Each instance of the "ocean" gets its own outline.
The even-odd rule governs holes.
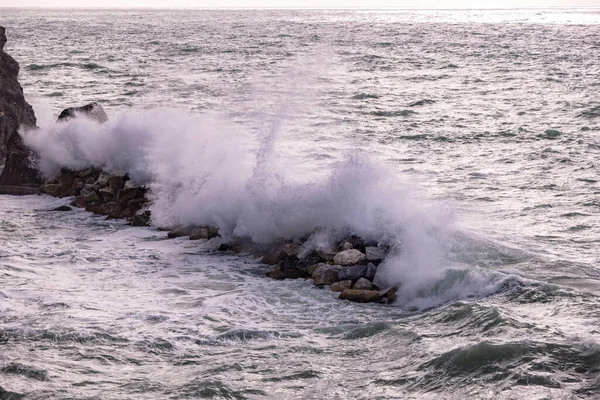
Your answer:
[[[62,213],[48,211],[70,200],[39,196],[0,196],[0,387],[33,399],[600,399],[600,175],[600,8],[496,10],[38,10],[0,9],[0,25],[7,27],[7,52],[21,64],[20,80],[28,101],[34,106],[40,130],[26,133],[24,140],[40,154],[39,169],[49,178],[66,168],[97,166],[114,173],[125,173],[151,190],[153,227],[134,227],[80,210]],[[156,227],[192,223],[216,225],[224,238],[247,237],[259,243],[305,236],[317,247],[343,231],[393,244],[402,251],[379,266],[380,279],[401,284],[395,304],[360,304],[337,300],[337,294],[303,279],[275,281],[264,276],[271,269],[252,256],[215,251],[211,246],[184,238],[170,239]],[[54,122],[62,108],[98,101],[110,117],[104,125],[83,119]]]

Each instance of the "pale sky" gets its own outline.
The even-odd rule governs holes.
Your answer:
[[[578,6],[587,7],[600,7],[600,0],[289,0],[285,1],[267,0],[130,0],[0,0],[0,7],[51,7],[106,8],[122,7],[127,8],[191,8],[236,7],[274,7],[278,8],[287,7],[368,7],[372,8],[383,7],[408,7],[431,8],[502,8],[525,7],[574,7]]]

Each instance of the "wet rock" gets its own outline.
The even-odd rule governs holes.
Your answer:
[[[385,304],[389,304],[393,303],[396,299],[397,297],[397,293],[401,286],[399,284],[393,287],[380,291],[380,293],[382,297],[381,302]]]
[[[108,117],[106,113],[100,104],[94,102],[78,107],[70,107],[62,111],[58,118],[59,121],[65,121],[78,116],[83,116],[97,121],[98,122],[103,123],[107,121]]]
[[[208,228],[200,227],[199,228],[195,228],[191,230],[189,237],[190,240],[197,240],[204,239],[208,240],[209,236]]]
[[[274,248],[276,249],[271,249],[262,257],[261,262],[268,265],[274,265],[278,264],[282,261],[287,257],[287,255],[283,250],[279,248]]]
[[[132,199],[128,201],[125,207],[123,207],[123,206],[122,202],[118,203],[124,208],[132,211],[133,215],[134,214],[139,210],[143,208],[146,204],[146,202],[145,198],[135,198],[137,199]]]
[[[87,202],[95,202],[100,200],[100,198],[98,194],[94,191],[92,191],[82,197]]]
[[[308,253],[299,258],[298,265],[298,269],[305,270],[306,270],[311,266],[321,263],[321,258],[316,251],[312,251]]]
[[[54,197],[62,197],[61,195],[62,191],[62,187],[60,184],[56,183],[45,183],[47,184],[43,184],[41,188],[42,192],[43,192],[50,195]]]
[[[122,177],[111,175],[108,180],[107,186],[110,188],[115,192],[119,191],[122,187]]]
[[[338,251],[343,251],[352,249],[353,247],[351,243],[347,241],[342,241],[338,246]]]
[[[382,295],[378,292],[380,291],[372,290],[346,289],[340,293],[339,299],[362,303],[377,302],[381,301]]]
[[[422,106],[435,103],[435,101],[430,99],[421,99],[423,100],[416,101],[412,103],[408,104],[408,107],[413,107]]]
[[[298,267],[299,259],[295,256],[290,256],[286,255],[284,259],[279,263],[281,270],[292,270],[301,269],[299,268]]]
[[[75,197],[71,203],[70,202],[71,206],[72,206],[80,208],[86,208],[84,207],[88,204],[87,203],[82,195]]]
[[[366,245],[364,240],[360,237],[357,235],[352,235],[341,241],[340,246],[338,246],[338,251],[348,250],[352,248],[364,253]]]
[[[63,212],[70,211],[73,209],[71,207],[64,205],[57,207],[52,210],[53,211],[59,211]]]
[[[110,202],[114,199],[115,195],[115,191],[110,187],[103,187],[98,190],[98,193],[102,198],[104,202]]]
[[[291,243],[287,243],[282,247],[282,251],[288,256],[292,257],[293,256],[298,256],[300,249],[300,245],[297,243],[293,242]]]
[[[278,280],[291,279],[305,278],[309,277],[308,272],[302,271],[295,269],[285,270],[281,270],[278,265],[274,270],[267,273],[267,277]]]
[[[186,226],[180,227],[169,232],[168,232],[167,236],[170,238],[176,238],[186,236],[190,236],[193,230],[197,228],[197,226],[193,225],[188,225]]]
[[[331,290],[335,292],[341,292],[347,289],[350,289],[352,285],[352,281],[350,280],[344,280],[342,281],[334,282],[331,286]]]
[[[370,263],[367,265],[367,269],[363,276],[364,278],[369,280],[372,282],[374,279],[377,272],[377,266],[372,263]]]
[[[149,210],[145,209],[141,209],[133,215],[130,220],[131,225],[134,226],[148,226],[150,222],[150,220],[151,214]]]
[[[365,265],[355,265],[357,266],[352,266],[341,268],[338,274],[337,278],[341,281],[346,280],[355,281],[364,276],[367,271],[368,267]]]
[[[27,194],[27,190],[18,190],[18,187],[38,188],[42,181],[37,171],[33,166],[36,158],[35,154],[25,146],[18,131],[20,127],[24,129],[34,129],[36,125],[36,119],[32,108],[25,100],[22,88],[18,81],[19,65],[14,59],[4,52],[4,46],[6,42],[5,28],[0,26],[0,165],[3,160],[5,166],[0,176],[0,186],[4,187],[2,192],[16,195]],[[12,194],[11,187],[16,189]]]
[[[131,200],[138,199],[145,201],[146,190],[142,188],[127,188],[125,187],[117,193],[117,197],[116,199],[123,207],[127,207],[127,205]]]
[[[317,286],[330,285],[338,281],[337,275],[341,267],[337,265],[320,264],[311,275],[312,276],[314,285]]]
[[[128,180],[124,183],[123,190],[127,191],[130,190],[142,190],[143,188],[135,183],[133,180]]]
[[[377,264],[378,264],[384,259],[386,255],[386,251],[383,249],[379,247],[374,247],[370,246],[372,247],[366,247],[365,251],[366,259],[371,262]]]
[[[101,173],[98,177],[94,184],[97,188],[105,187],[107,186],[110,179],[111,179],[111,175],[106,173]]]
[[[367,257],[363,253],[356,249],[352,249],[348,250],[345,250],[338,253],[334,256],[333,262],[336,264],[345,266],[358,264],[365,263]]]
[[[0,386],[0,400],[16,400],[21,399],[25,397],[23,394],[20,394],[15,392],[11,392],[6,390]]]
[[[333,261],[333,257],[335,256],[336,252],[336,251],[328,249],[321,249],[317,250],[317,253],[322,260],[326,262],[329,262]]]
[[[356,282],[353,287],[353,289],[362,290],[372,290],[373,288],[372,283],[368,280],[364,278],[359,278]]]
[[[110,202],[102,205],[101,208],[102,214],[106,215],[110,218],[115,219],[122,218],[123,216],[123,211],[119,204],[115,202]]]

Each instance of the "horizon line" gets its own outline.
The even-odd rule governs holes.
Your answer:
[[[162,6],[158,7],[146,6],[141,7],[133,6],[122,7],[116,6],[97,6],[93,7],[73,6],[29,6],[25,7],[13,6],[4,6],[0,5],[0,9],[31,10],[54,10],[58,9],[63,10],[337,10],[426,10],[465,11],[482,11],[505,10],[533,10],[556,9],[600,9],[600,6],[530,6],[496,7],[484,7],[480,8],[468,7],[430,7],[408,6],[371,6],[367,7],[353,6],[326,6],[322,7],[304,6],[292,6],[288,7],[282,6],[271,7],[265,6],[255,6],[251,7],[235,6],[231,6],[175,7]]]

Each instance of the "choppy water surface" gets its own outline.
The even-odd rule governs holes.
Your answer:
[[[155,215],[166,220],[208,222],[261,238],[289,234],[305,220],[322,219],[324,224],[382,228],[381,235],[396,234],[412,253],[387,268],[404,282],[397,305],[352,305],[302,280],[279,282],[264,279],[266,267],[249,258],[217,253],[190,240],[165,240],[165,234],[150,228],[134,228],[80,211],[64,213],[46,211],[66,201],[40,197],[0,197],[0,386],[33,399],[258,398],[395,398],[572,399],[600,397],[599,269],[600,209],[597,160],[600,150],[600,101],[598,97],[600,12],[592,9],[496,11],[37,11],[1,10],[0,23],[8,28],[7,51],[21,63],[21,81],[42,126],[37,140],[48,168],[97,162],[151,180],[157,195]],[[56,126],[51,119],[65,106],[100,100],[112,119],[105,128],[76,124]],[[85,132],[110,137],[110,146],[92,146]],[[383,205],[386,224],[366,218]],[[70,143],[71,155],[56,151],[55,144]]]

